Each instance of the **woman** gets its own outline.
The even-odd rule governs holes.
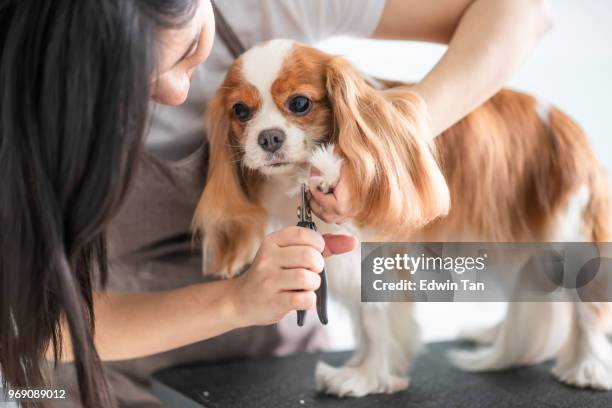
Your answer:
[[[61,352],[75,360],[83,405],[95,407],[108,405],[109,397],[91,335],[94,322],[92,270],[97,269],[103,278],[106,274],[104,230],[128,188],[147,123],[148,101],[151,96],[158,100],[172,99],[174,93],[187,93],[189,74],[208,55],[213,37],[214,24],[209,3],[185,0],[102,1],[98,0],[56,1],[18,1],[2,3],[2,60],[0,89],[2,98],[0,168],[6,178],[1,187],[0,269],[2,273],[0,359],[4,379],[15,387],[30,387],[43,385],[40,367],[48,348],[57,360]],[[308,286],[305,293],[271,293],[267,299],[250,295],[258,285],[258,267],[256,262],[251,268],[253,276],[236,286],[221,282],[190,288],[173,296],[191,297],[195,294],[203,299],[197,306],[219,313],[215,321],[209,318],[180,322],[180,301],[168,296],[166,314],[179,327],[197,326],[199,338],[211,337],[243,324],[269,324],[294,308],[310,308],[314,295]],[[286,252],[304,251],[313,259],[311,269],[317,270],[322,263],[323,239],[312,232],[301,232],[296,236],[282,231],[271,236],[259,254],[269,274]],[[107,358],[123,358],[137,356],[136,346],[120,356],[114,354],[117,346],[102,354]],[[199,43],[185,52],[185,35]],[[104,312],[100,312],[99,329],[104,328]],[[185,343],[197,340],[187,337],[174,340]],[[95,339],[101,350],[109,350],[104,344]],[[313,272],[310,287],[318,276]],[[295,280],[295,276],[285,275],[287,280]],[[236,292],[237,296],[228,296],[228,291]],[[243,314],[244,303],[250,305]],[[156,351],[154,344],[147,352]]]
[[[277,322],[291,310],[311,308],[324,256],[349,251],[356,245],[351,237],[322,237],[310,231],[288,228],[268,235],[251,267],[240,277],[225,281],[203,282],[197,253],[183,257],[185,250],[154,252],[191,239],[184,233],[154,242],[143,237],[188,231],[188,219],[202,187],[205,149],[200,149],[177,164],[142,154],[141,147],[148,123],[150,98],[162,104],[177,105],[186,99],[192,75],[211,51],[214,21],[209,0],[0,0],[0,207],[0,366],[5,382],[16,387],[34,387],[46,383],[41,369],[46,358],[74,360],[82,405],[100,408],[114,404],[99,361],[132,359],[164,352],[154,363],[157,368],[202,355],[200,348],[178,357],[172,350],[210,338],[225,339],[204,350],[210,356],[241,353],[251,343],[250,354],[280,350],[269,345],[280,336],[273,328],[259,327]],[[328,28],[334,25],[354,34],[359,23],[364,25],[359,34],[452,42],[448,53],[418,88],[429,106],[434,129],[440,132],[496,91],[549,27],[544,7],[539,2],[506,0],[454,1],[437,9],[417,0],[360,0],[370,10],[367,25],[353,0],[286,2],[231,0],[222,7],[230,22],[234,16],[265,23],[260,33],[275,25],[283,12],[300,10],[315,18],[301,22],[316,24],[320,7],[338,16],[317,26],[317,37],[339,33]],[[338,223],[350,215],[350,200],[340,185],[335,196],[317,198],[317,214]],[[119,398],[127,381],[120,370],[110,372]],[[152,140],[158,141],[165,109],[158,109]],[[98,275],[104,282],[108,270],[110,293],[98,291]],[[297,334],[301,349],[311,330]],[[257,34],[248,38],[248,44],[265,38]],[[145,380],[154,365],[148,365],[142,376]],[[523,21],[520,31],[514,30],[514,21]],[[177,212],[181,219],[169,219],[166,215]],[[137,371],[143,366],[132,362],[130,368]],[[153,192],[151,185],[159,181],[161,187]],[[124,397],[125,403],[143,401]],[[411,15],[409,30],[404,17]],[[196,109],[193,116],[200,117],[202,109]],[[156,205],[166,199],[167,208]],[[184,122],[173,120],[179,129]],[[352,21],[347,27],[337,22]]]

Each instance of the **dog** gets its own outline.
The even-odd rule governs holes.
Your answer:
[[[326,192],[335,187],[341,171],[346,175],[357,210],[350,225],[332,225],[316,220],[323,233],[350,232],[365,241],[473,241],[490,242],[580,241],[607,242],[612,239],[612,205],[607,178],[581,129],[567,115],[529,95],[505,89],[435,139],[429,133],[425,103],[407,84],[367,79],[344,59],[288,40],[275,40],[253,47],[234,62],[207,109],[207,125],[210,154],[207,183],[194,216],[194,228],[205,237],[203,245],[208,270],[230,278],[252,259],[264,234],[296,223],[297,197],[288,196],[312,166],[322,173],[307,182]],[[472,336],[490,346],[476,351],[458,351],[451,355],[453,363],[466,370],[492,370],[557,358],[551,373],[562,382],[575,386],[612,390],[612,347],[606,337],[612,321],[612,306],[607,303],[542,303],[510,303],[504,323]],[[409,387],[409,368],[421,345],[412,303],[360,303],[360,259],[358,250],[326,260],[330,291],[350,311],[358,344],[355,354],[342,368],[319,362],[315,375],[318,390],[340,396],[362,396],[373,393],[393,393]]]

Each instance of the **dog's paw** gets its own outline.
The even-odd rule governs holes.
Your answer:
[[[333,184],[328,180],[323,177],[319,176],[311,176],[308,180],[308,186],[314,186],[319,191],[323,193],[323,194],[327,194],[333,192],[335,184]]]
[[[334,145],[332,144],[320,146],[314,150],[310,159],[310,164],[320,172],[320,174],[315,176],[309,177],[308,184],[316,188],[325,194],[331,192],[338,182],[340,177],[342,163],[342,159],[334,153]]]
[[[389,394],[404,390],[409,386],[409,379],[405,377],[401,377],[366,369],[364,366],[350,367],[347,366],[338,368],[330,366],[323,362],[318,362],[316,369],[315,376],[317,391],[341,397],[361,397],[370,394],[377,394],[384,393]]]
[[[551,372],[558,380],[566,384],[582,388],[591,388],[599,390],[612,390],[612,364],[595,358],[587,358],[573,363],[567,364],[557,363],[553,368]]]

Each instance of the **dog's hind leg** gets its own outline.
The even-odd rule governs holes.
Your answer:
[[[574,310],[572,325],[569,336],[562,350],[552,371],[553,375],[561,381],[570,385],[606,390],[612,390],[612,345],[606,335],[610,333],[612,326],[612,303],[600,302],[578,302],[573,304]],[[609,241],[612,241],[612,200],[607,182],[603,179],[591,184],[591,193],[586,213],[587,217],[586,239],[604,243],[600,248],[600,256],[607,260],[612,259]],[[610,266],[609,260],[607,264],[600,264],[600,272],[595,278],[594,287],[606,294],[611,292],[612,283],[609,276]]]
[[[553,375],[561,381],[570,385],[606,390],[612,390],[612,346],[606,335],[612,315],[611,303],[578,302],[573,304],[575,311],[570,333],[565,345],[559,354],[555,365],[552,370]]]
[[[568,335],[573,314],[573,307],[572,303],[554,302],[509,302],[506,316],[494,341],[489,347],[484,347],[474,350],[454,350],[448,355],[455,366],[468,371],[481,371],[498,370],[520,365],[535,364],[556,356]],[[561,240],[575,240],[579,234],[583,211],[588,201],[588,189],[579,189],[574,195],[566,210],[559,219],[558,225],[553,236]],[[511,275],[515,275],[515,268],[522,263],[518,260],[516,265],[507,264]],[[519,275],[517,284],[521,283]]]
[[[553,375],[561,381],[574,386],[612,390],[612,346],[606,335],[610,330],[610,324],[612,320],[612,304],[603,302],[583,302],[576,298],[573,302],[551,302],[529,303],[515,302],[509,304],[507,316],[495,341],[491,346],[471,351],[455,351],[449,356],[456,366],[469,371],[482,371],[503,369],[513,366],[537,363],[556,356],[557,361],[552,371]],[[567,210],[560,219],[559,228],[555,236],[557,240],[568,241],[583,241],[591,239],[590,234],[585,232],[582,222],[590,197],[589,190],[581,187],[574,195],[568,205]],[[602,282],[597,284],[597,288],[606,287],[609,294],[610,282],[606,282],[607,273],[597,274],[597,279],[602,278]]]

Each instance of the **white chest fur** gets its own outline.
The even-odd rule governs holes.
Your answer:
[[[296,178],[285,175],[271,176],[262,188],[261,195],[262,204],[268,215],[266,230],[266,234],[270,233],[289,226],[296,225],[298,221],[297,213],[297,209],[300,203],[299,195],[290,196],[288,192],[296,190]],[[325,223],[313,214],[313,219],[320,233],[347,233],[353,235],[357,234],[355,228],[349,225],[344,226],[332,225]]]

